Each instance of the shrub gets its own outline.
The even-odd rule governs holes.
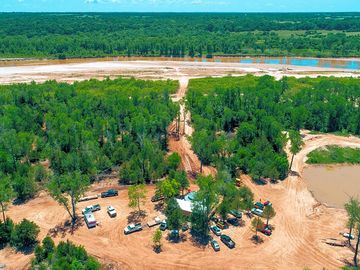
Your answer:
[[[45,269],[70,269],[93,270],[99,270],[101,266],[99,262],[94,258],[88,255],[84,247],[75,245],[69,241],[65,242],[60,242],[56,248],[54,243],[50,237],[46,237],[42,242],[42,246],[38,246],[35,251],[36,256],[32,263],[32,267],[30,269],[34,270]]]
[[[11,238],[11,234],[14,228],[14,224],[12,220],[9,218],[8,217],[5,221],[5,222],[0,221],[0,248],[4,247],[5,245],[9,243]]]
[[[20,250],[24,250],[29,248],[33,248],[34,246],[37,242],[37,237],[40,231],[38,226],[33,222],[30,221],[26,219],[23,219],[20,223],[15,226],[13,232],[12,230],[11,239],[11,245],[15,247],[16,249]]]

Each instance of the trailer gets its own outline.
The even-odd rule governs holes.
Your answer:
[[[155,217],[155,219],[147,222],[148,227],[153,227],[160,224],[161,222],[161,221],[160,217]]]
[[[98,199],[98,195],[94,195],[92,196],[88,196],[80,198],[79,201],[80,202],[92,200]]]
[[[84,218],[86,223],[88,227],[88,228],[92,228],[96,227],[96,220],[92,212],[87,212],[84,214]]]

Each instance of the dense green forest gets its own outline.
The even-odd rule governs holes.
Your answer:
[[[333,132],[340,131],[344,133],[360,134],[360,80],[349,78],[305,78],[301,79],[287,78],[277,81],[271,76],[256,77],[248,75],[244,77],[208,78],[191,80],[187,97],[187,105],[192,114],[192,119],[195,130],[192,140],[193,147],[203,164],[214,164],[219,168],[227,170],[233,175],[242,172],[248,173],[255,178],[268,177],[274,179],[282,179],[287,176],[289,167],[285,152],[283,150],[288,137],[284,131],[290,131],[290,138],[293,142],[302,140],[296,139],[296,131],[302,128],[324,132]]]
[[[164,156],[167,149],[167,127],[178,111],[177,105],[171,102],[169,95],[175,91],[178,85],[176,81],[143,81],[132,79],[118,79],[101,81],[93,80],[73,83],[73,85],[52,81],[41,84],[23,84],[0,86],[0,168],[1,188],[4,193],[9,189],[6,183],[11,183],[16,196],[23,201],[34,196],[37,188],[50,182],[63,185],[60,189],[61,193],[67,190],[82,190],[77,187],[65,186],[70,183],[78,183],[84,186],[98,174],[109,170],[114,166],[120,166],[121,178],[125,183],[144,182],[162,177],[168,170],[168,163]],[[8,191],[9,195],[0,193],[1,203],[12,197]]]
[[[186,56],[211,57],[215,55],[260,55],[283,56],[314,56],[321,57],[360,56],[360,13],[297,13],[252,14],[190,13],[71,13],[0,13],[0,57],[45,57],[62,58],[79,57],[122,56]]]

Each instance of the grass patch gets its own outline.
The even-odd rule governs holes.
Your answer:
[[[308,155],[308,159],[305,163],[312,164],[332,164],[341,163],[360,164],[360,148],[356,148],[344,147],[344,148],[336,146],[327,146],[329,147],[314,150]]]

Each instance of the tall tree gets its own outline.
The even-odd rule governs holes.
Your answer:
[[[77,218],[76,209],[76,205],[79,201],[82,195],[83,196],[89,185],[89,180],[87,176],[83,175],[78,171],[73,172],[75,173],[69,173],[65,175],[55,176],[50,182],[48,187],[50,194],[58,203],[64,207],[70,216],[73,226],[75,223]]]
[[[289,171],[291,170],[294,158],[297,153],[299,153],[303,144],[303,142],[299,130],[290,130],[289,133],[289,138],[291,142],[290,153],[291,151],[292,155],[291,162],[289,167]]]
[[[274,216],[275,218],[276,212],[273,207],[268,205],[264,208],[263,215],[266,219],[266,226],[268,226],[269,222],[269,220],[273,218]]]
[[[171,179],[167,178],[167,179],[163,181],[158,185],[159,189],[161,195],[163,195],[165,200],[168,200],[180,194],[179,193],[180,186],[179,182],[174,179]]]
[[[7,206],[7,205],[11,200],[14,196],[14,193],[11,185],[10,178],[6,176],[3,176],[0,180],[0,203],[2,214],[4,224],[6,219],[5,213]]]
[[[153,239],[154,248],[156,252],[160,252],[161,250],[161,245],[162,233],[160,229],[156,229],[153,235],[152,241]]]
[[[169,229],[174,230],[178,230],[181,228],[184,218],[183,212],[182,211],[175,198],[171,198],[168,202],[165,211],[165,213],[167,217],[167,222]]]
[[[138,208],[138,211],[140,214],[141,210],[141,205],[144,205],[146,201],[146,196],[147,190],[145,185],[144,184],[140,184],[138,185],[130,186],[128,190],[129,203],[129,207],[134,208]]]
[[[181,194],[182,195],[184,195],[184,191],[188,188],[189,188],[190,185],[186,172],[182,170],[180,171],[175,172],[175,176],[174,177],[176,181],[180,184]]]
[[[193,205],[191,217],[192,231],[201,241],[207,240],[209,231],[209,221],[213,212],[216,207],[218,203],[218,198],[216,190],[216,181],[210,176],[200,176],[197,180],[200,189],[197,193],[193,201]]]
[[[352,232],[356,223],[357,213],[356,213],[358,206],[359,208],[359,203],[356,199],[352,198],[350,198],[349,203],[348,201],[345,205],[345,210],[347,211],[348,217],[348,222],[347,224],[349,228],[349,238],[348,236],[349,247],[351,244],[351,238]]]
[[[255,231],[255,236],[258,241],[258,231],[262,229],[264,225],[264,224],[261,218],[259,217],[255,217],[252,221],[252,226]]]

